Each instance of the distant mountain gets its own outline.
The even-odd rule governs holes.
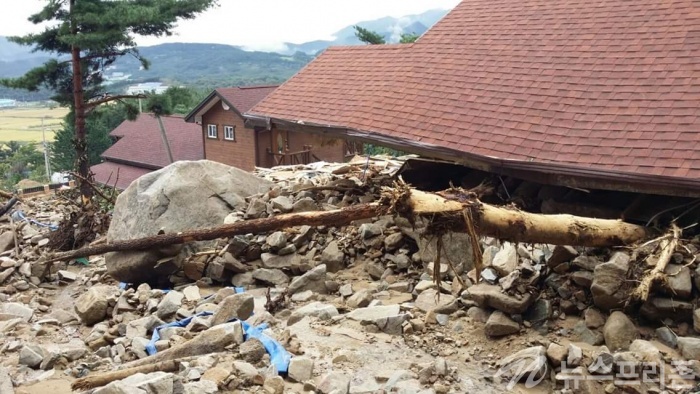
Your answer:
[[[149,70],[142,70],[139,62],[131,56],[123,56],[104,74],[115,83],[107,87],[114,92],[122,90],[128,85],[141,82],[160,81],[169,84],[185,85],[208,89],[223,86],[282,83],[294,74],[330,45],[355,45],[362,44],[357,40],[353,26],[348,26],[335,33],[333,41],[319,40],[298,44],[287,43],[287,50],[280,53],[248,51],[234,45],[173,43],[138,48],[151,63]],[[359,22],[358,25],[383,34],[389,43],[399,42],[401,34],[422,34],[446,14],[447,10],[432,10],[421,14],[399,18],[387,17],[371,21]],[[0,37],[0,78],[21,76],[32,68],[40,65],[52,56],[41,52],[33,53],[30,48],[11,43],[4,37]],[[47,92],[31,93],[24,91],[0,88],[0,98],[12,98],[20,100],[46,99],[51,95]]]
[[[374,20],[359,22],[355,24],[383,35],[387,43],[398,43],[402,34],[414,34],[421,35],[425,32],[447,14],[448,10],[434,9],[425,12],[421,14],[405,16],[400,18],[386,17]],[[311,55],[315,55],[330,46],[343,45],[357,45],[362,44],[356,37],[353,25],[344,28],[333,34],[335,40],[317,40],[298,44],[294,43],[285,43],[287,49],[281,53],[289,54],[300,52]]]

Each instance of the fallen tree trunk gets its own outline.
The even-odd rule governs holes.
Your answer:
[[[432,221],[428,231],[436,233],[451,231],[466,232],[469,226],[467,217],[471,219],[478,235],[489,235],[506,241],[566,245],[591,246],[614,246],[631,244],[652,236],[652,231],[645,227],[614,220],[586,218],[569,215],[542,215],[488,205],[464,195],[451,195],[449,199],[437,194],[399,188],[390,190],[380,203],[364,204],[337,210],[285,214],[267,218],[243,221],[205,229],[192,230],[176,234],[165,234],[131,240],[92,245],[84,248],[55,255],[44,262],[50,262],[102,254],[109,252],[142,250],[192,242],[217,239],[250,233],[262,233],[302,225],[339,227],[355,221],[390,214],[397,214],[413,220],[418,216],[428,217]]]
[[[58,254],[45,262],[50,262],[102,254],[109,252],[141,250],[156,248],[196,241],[205,241],[251,233],[260,233],[302,225],[319,226],[341,226],[346,225],[355,220],[374,217],[380,214],[379,206],[375,204],[365,204],[338,210],[328,211],[307,212],[279,215],[267,218],[242,221],[210,228],[192,230],[175,234],[164,234],[131,240],[99,244],[90,246],[76,250]]]
[[[588,218],[564,214],[549,215],[537,214],[485,204],[473,199],[467,199],[466,196],[446,193],[450,197],[461,201],[446,198],[436,194],[412,190],[409,199],[403,201],[404,210],[421,216],[442,215],[441,219],[434,221],[434,226],[446,227],[451,231],[467,231],[462,211],[469,210],[477,231],[481,235],[488,235],[505,241],[565,245],[590,246],[597,247],[627,245],[647,238],[653,235],[651,229],[617,220]]]
[[[174,372],[179,370],[180,362],[182,360],[168,360],[160,362],[119,370],[107,372],[101,374],[93,375],[78,379],[71,384],[71,388],[74,390],[86,390],[98,387],[104,386],[114,381],[121,380],[138,373],[148,374],[154,372],[162,371],[163,372]]]

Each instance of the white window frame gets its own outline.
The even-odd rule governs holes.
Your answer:
[[[211,139],[217,139],[218,137],[217,125],[215,124],[208,124],[207,131],[207,137]],[[213,130],[213,134],[212,132]]]
[[[223,127],[224,133],[224,139],[230,141],[235,141],[235,126],[228,125],[224,125]]]

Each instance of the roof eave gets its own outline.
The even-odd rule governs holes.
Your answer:
[[[627,192],[685,197],[700,197],[700,180],[696,180],[685,178],[640,174],[595,168],[588,168],[556,163],[515,160],[474,154],[436,145],[393,137],[377,132],[350,128],[343,126],[271,117],[259,114],[246,114],[246,123],[250,122],[251,126],[264,126],[270,128],[273,123],[290,131],[299,131],[344,137],[362,142],[375,143],[391,148],[428,157],[451,161],[472,168],[496,174],[506,175],[541,183],[565,186],[574,188],[610,190]]]

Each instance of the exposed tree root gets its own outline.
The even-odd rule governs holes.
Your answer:
[[[647,300],[651,290],[655,283],[661,282],[666,279],[664,272],[673,254],[679,243],[682,230],[672,223],[671,232],[665,236],[660,238],[659,246],[661,250],[656,265],[650,272],[645,275],[638,286],[631,295],[630,299],[643,302]]]

